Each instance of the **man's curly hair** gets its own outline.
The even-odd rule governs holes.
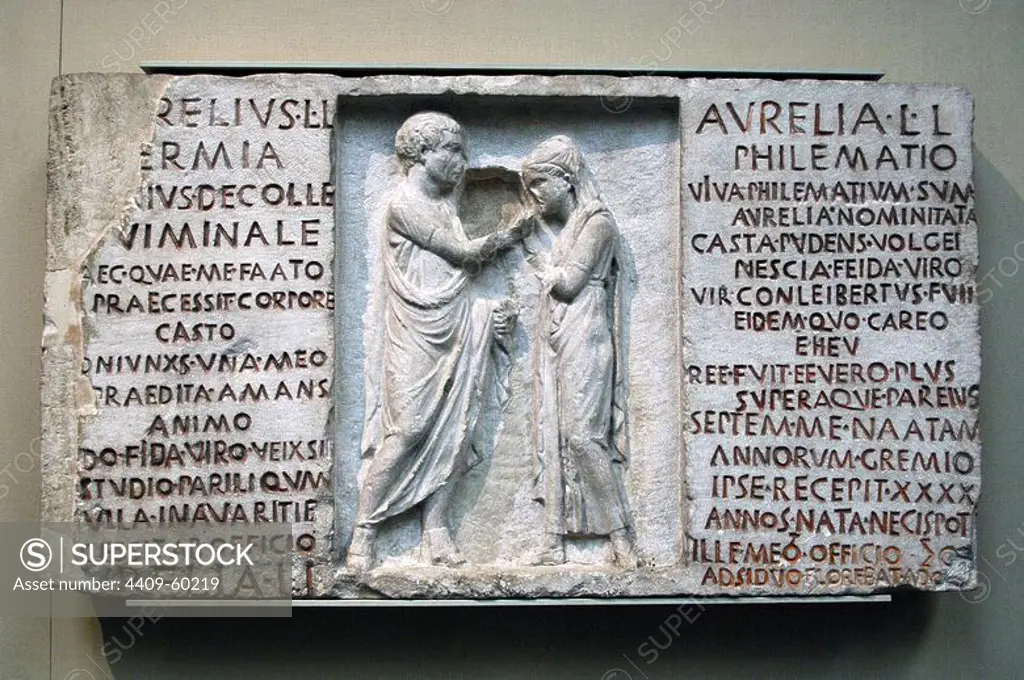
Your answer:
[[[422,156],[425,151],[436,149],[442,140],[443,133],[460,134],[461,129],[458,123],[448,115],[431,111],[416,113],[407,119],[402,125],[396,134],[395,141],[395,152],[405,171],[422,160]]]

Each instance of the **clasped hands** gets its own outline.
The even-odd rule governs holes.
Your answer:
[[[496,339],[503,340],[509,337],[514,329],[517,320],[518,312],[518,308],[514,301],[509,298],[505,298],[492,310],[493,324],[493,332]]]

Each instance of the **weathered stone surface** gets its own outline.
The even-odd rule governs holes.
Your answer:
[[[907,585],[932,590],[971,588],[980,464],[977,431],[978,352],[970,97],[953,87],[589,77],[164,77],[79,75],[57,80],[53,100],[44,390],[45,515],[49,521],[290,521],[296,523],[295,594],[302,597],[481,598],[598,596],[838,594]],[[409,118],[420,111],[443,111],[447,117]]]
[[[968,588],[973,584],[974,512],[979,490],[980,447],[977,411],[980,372],[977,299],[973,280],[978,258],[971,157],[972,100],[954,87],[722,82],[694,86],[683,112],[684,318],[687,410],[691,414],[686,441],[692,559],[702,563],[701,583],[729,592],[788,590],[821,593],[900,585],[940,589]]]

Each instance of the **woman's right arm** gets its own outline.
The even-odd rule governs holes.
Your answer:
[[[592,218],[584,227],[565,264],[556,268],[551,283],[551,293],[557,299],[564,302],[571,302],[579,295],[607,248],[612,247],[615,236],[615,228],[607,218],[599,215]]]

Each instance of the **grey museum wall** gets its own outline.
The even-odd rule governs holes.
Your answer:
[[[39,430],[38,386],[43,276],[46,136],[49,86],[54,75],[84,71],[137,72],[139,63],[162,61],[363,64],[609,66],[645,73],[654,67],[679,69],[884,71],[886,82],[938,82],[965,85],[976,97],[975,174],[980,235],[979,289],[991,291],[982,305],[984,492],[979,514],[980,590],[969,595],[896,595],[890,604],[712,606],[705,610],[623,606],[300,610],[289,620],[161,620],[134,630],[123,620],[94,621],[0,620],[0,678],[70,678],[109,677],[121,678],[436,677],[636,678],[703,677],[1008,677],[1020,673],[1024,564],[1016,545],[1024,545],[1022,371],[1024,292],[1024,134],[1019,125],[1024,4],[1018,0],[774,0],[722,0],[551,2],[540,0],[369,0],[361,2],[234,0],[1,0],[3,118],[0,128],[1,289],[0,471],[36,453]],[[39,512],[39,472],[34,465],[0,488],[0,520],[30,519]]]

